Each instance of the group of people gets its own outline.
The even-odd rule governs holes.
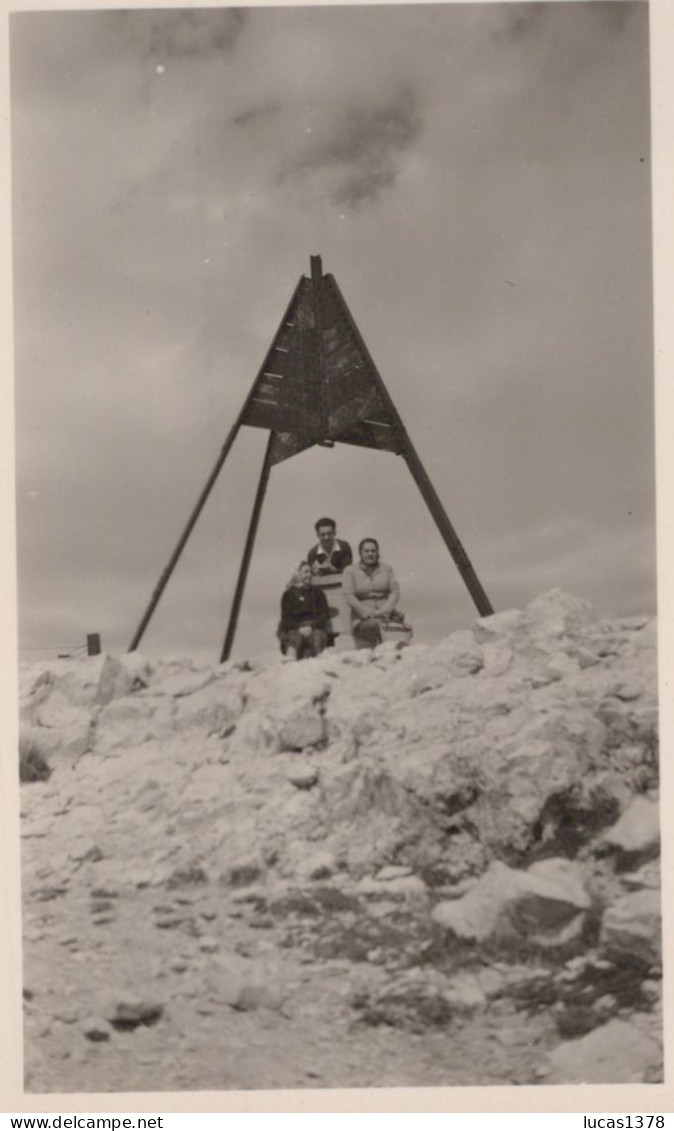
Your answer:
[[[320,654],[334,640],[330,608],[323,588],[314,584],[314,578],[341,575],[343,598],[350,611],[351,630],[356,648],[373,648],[382,641],[382,629],[392,621],[403,623],[402,615],[397,611],[400,589],[391,566],[380,560],[379,545],[374,537],[363,538],[358,546],[359,561],[354,563],[350,544],[336,537],[336,522],[326,517],[318,520],[315,525],[318,541],[297,568],[281,599],[281,618],[278,633],[283,653],[299,660]]]

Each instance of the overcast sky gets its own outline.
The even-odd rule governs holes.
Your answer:
[[[312,253],[334,274],[408,431],[495,608],[519,607],[555,585],[590,600],[602,616],[655,612],[655,562],[648,37],[645,3],[582,3],[25,13],[11,17],[19,616],[22,659],[83,644],[87,632],[100,631],[106,650],[125,649],[232,424]],[[477,614],[403,461],[391,455],[345,446],[308,451],[273,469],[233,654],[260,655],[273,650],[279,598],[290,572],[312,543],[314,519],[333,514],[344,538],[376,536],[398,575],[417,639],[428,642],[469,624]],[[219,654],[266,440],[263,430],[243,429],[143,640],[142,651]]]

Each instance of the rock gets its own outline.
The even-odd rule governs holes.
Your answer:
[[[556,1002],[552,1005],[551,1014],[560,1035],[565,1038],[577,1038],[590,1032],[602,1023],[606,1019],[599,1016],[594,1008],[590,1005]]]
[[[278,969],[265,965],[263,959],[258,963],[252,963],[235,955],[216,955],[206,975],[206,982],[211,1000],[220,1004],[225,1004],[241,1012],[248,1012],[260,1009],[278,1010],[282,1007],[287,996],[283,986],[283,979]]]
[[[220,1004],[235,1006],[244,987],[244,977],[241,963],[231,956],[215,955],[213,961],[205,975],[205,984],[208,991],[210,1000]]]
[[[252,855],[248,857],[244,856],[233,862],[221,877],[221,881],[227,883],[233,887],[245,887],[256,883],[263,877],[265,869],[263,862],[257,857]]]
[[[114,904],[108,900],[93,900],[89,907],[92,914],[99,914],[107,912],[114,909]]]
[[[244,890],[236,890],[231,893],[230,899],[233,904],[245,904],[249,903],[262,905],[266,904],[266,891],[264,885],[257,885],[245,886]]]
[[[533,600],[525,609],[524,622],[527,631],[532,635],[552,639],[568,636],[575,637],[582,636],[595,625],[595,617],[591,604],[585,600],[570,595],[559,589],[554,589]]]
[[[290,783],[300,789],[310,789],[317,784],[319,777],[319,773],[317,768],[308,764],[292,767],[287,773],[287,777]]]
[[[277,986],[256,982],[243,984],[237,999],[233,1004],[235,1009],[245,1012],[261,1009],[277,1010],[281,1009],[284,1003],[284,995]]]
[[[614,994],[607,993],[602,995],[593,1002],[593,1007],[600,1018],[605,1021],[617,1011],[619,1004]]]
[[[495,678],[504,675],[513,664],[514,654],[511,647],[503,641],[498,641],[491,643],[484,643],[483,650],[484,665],[481,673],[483,677]]]
[[[615,824],[604,835],[605,842],[625,853],[647,853],[657,850],[660,839],[659,803],[638,795]]]
[[[411,867],[396,865],[387,865],[379,870],[376,876],[376,880],[385,882],[393,880],[397,880],[404,877],[409,877],[412,873]]]
[[[194,679],[191,689],[182,684],[176,684],[172,693],[176,701],[172,719],[173,728],[180,729],[202,727],[213,733],[229,737],[235,733],[237,723],[244,708],[240,678],[230,676],[224,679],[214,680],[213,676],[202,673],[199,677]]]
[[[34,713],[34,721],[37,726],[49,728],[67,729],[78,725],[88,728],[91,718],[89,712],[84,708],[73,705],[59,690],[53,690],[49,697],[38,705]]]
[[[416,970],[411,970],[381,985],[375,983],[364,989],[355,990],[351,996],[351,1006],[358,1011],[361,1022],[373,1026],[384,1025],[401,1028],[417,1033],[440,1026],[444,1028],[457,1016],[471,1012],[476,1008],[475,999],[467,985],[462,987],[460,975],[454,987],[450,980],[432,970],[426,973]]]
[[[631,702],[639,699],[644,691],[644,687],[643,682],[634,680],[630,681],[623,680],[615,684],[611,690],[612,695],[624,702]]]
[[[158,867],[142,867],[129,869],[125,874],[126,881],[132,885],[140,889],[159,886],[167,880],[169,874],[167,869]]]
[[[560,1045],[549,1057],[545,1079],[548,1084],[624,1084],[644,1082],[647,1074],[659,1065],[662,1059],[661,1051],[657,1043],[649,1038],[633,1023],[617,1019],[612,1020],[583,1037]]]
[[[357,761],[321,769],[320,802],[325,824],[331,831],[331,848],[342,855],[348,868],[363,873],[371,871],[391,858],[399,845],[419,836],[432,837],[435,831],[429,820],[429,808],[413,790],[405,786],[395,771],[360,756]],[[411,830],[418,830],[411,837]]]
[[[553,652],[544,669],[544,675],[543,684],[549,680],[562,679],[568,676],[575,675],[579,670],[579,666],[576,660],[563,651]]]
[[[26,679],[21,679],[21,670],[19,674],[20,717],[32,720],[36,707],[47,699],[56,685],[56,678],[53,671],[48,669],[40,672],[38,676],[28,674],[27,679],[28,687],[26,687]]]
[[[512,870],[499,862],[493,862],[488,871],[462,899],[438,903],[432,914],[432,919],[445,930],[459,939],[481,942],[519,939],[538,946],[560,946],[576,937],[581,931],[585,913],[590,906],[590,899],[584,888],[580,868],[568,860],[550,859],[534,865],[525,872]]]
[[[325,741],[327,733],[323,716],[315,706],[308,705],[299,710],[296,714],[285,720],[278,733],[279,748],[283,751],[300,751],[310,747],[316,747]]]
[[[382,879],[380,875],[374,878],[366,877],[359,881],[356,887],[357,893],[365,895],[416,899],[418,897],[427,897],[428,889],[422,878],[411,874],[407,875],[393,876],[389,879]]]
[[[449,677],[465,678],[480,671],[484,663],[483,651],[472,632],[465,630],[459,630],[437,645],[434,652],[437,662],[442,664]]]
[[[269,930],[274,928],[276,924],[274,918],[268,915],[254,915],[247,921],[250,928],[258,930]]]
[[[479,987],[486,999],[491,999],[500,996],[504,991],[506,983],[505,977],[500,971],[493,968],[486,967],[476,972],[475,977]]]
[[[415,672],[407,685],[406,692],[409,697],[414,698],[427,692],[443,685],[446,680],[447,674],[445,667],[436,666],[435,670],[431,669]]]
[[[22,721],[20,732],[20,749],[33,747],[43,760],[50,765],[55,756],[78,758],[90,749],[92,740],[92,720],[88,710],[82,707],[74,706],[59,692],[56,691],[34,711],[34,725]]]
[[[34,702],[49,695],[52,689],[58,689],[73,705],[89,707],[94,703],[103,664],[106,657],[102,654],[94,657],[83,657],[50,661],[48,669],[43,671],[37,679],[32,681],[28,698]]]
[[[39,728],[23,725],[19,740],[19,778],[21,783],[40,781],[45,781],[50,777],[52,770],[50,765],[46,748],[48,743],[41,741],[41,734]]]
[[[481,753],[481,784],[473,812],[473,820],[477,824],[481,841],[495,854],[525,852],[532,847],[544,821],[551,825],[546,835],[554,837],[556,825],[563,823],[566,829],[575,811],[580,815],[597,804],[590,794],[589,766],[601,763],[605,734],[604,727],[593,712],[585,705],[564,706],[560,705],[536,713],[521,705],[492,727],[485,727],[485,738],[490,740]]]
[[[593,646],[593,635],[596,631],[594,615],[588,603],[556,589],[534,600],[524,611],[510,610],[477,621],[472,629],[475,637],[485,648],[485,674],[502,675],[510,668],[529,678],[536,689],[575,675],[580,669],[593,666],[599,662],[599,656]]]
[[[156,709],[156,703],[149,699],[140,697],[134,698],[129,695],[119,698],[113,698],[99,709],[96,726],[94,748],[97,754],[106,754],[121,746],[138,745],[147,740],[151,725],[151,721]]]
[[[499,642],[504,639],[509,639],[522,631],[526,618],[521,610],[512,609],[477,619],[473,625],[473,634],[479,644]]]
[[[613,955],[635,957],[649,964],[660,962],[661,952],[661,903],[659,891],[651,889],[642,889],[623,896],[607,907],[602,918],[600,940],[602,946],[609,956]]]
[[[106,655],[100,675],[96,696],[96,702],[102,706],[110,703],[113,699],[130,694],[148,686],[152,670],[148,662],[137,653],[127,653],[117,658],[110,655]]]
[[[181,926],[185,921],[186,915],[179,913],[170,913],[168,914],[161,914],[157,915],[154,922],[157,928],[163,930],[170,930]]]
[[[640,986],[641,993],[644,999],[651,1004],[659,1002],[662,996],[662,983],[651,979],[645,979]]]
[[[454,1012],[471,1012],[486,1005],[487,997],[478,977],[466,972],[462,972],[450,979],[447,987],[443,992],[443,997]]]
[[[54,1012],[54,1019],[61,1022],[63,1024],[70,1025],[76,1023],[79,1019],[79,1014],[71,1009],[65,1008],[63,1009],[59,1009]]]
[[[164,1015],[164,1006],[161,1002],[141,998],[130,997],[118,999],[105,1009],[105,1017],[114,1028],[125,1029],[133,1029],[140,1025],[150,1026],[155,1024]]]
[[[237,743],[256,751],[299,751],[311,747],[322,746],[328,737],[325,716],[325,705],[331,693],[331,681],[324,675],[324,666],[332,660],[319,658],[315,664],[303,663],[299,664],[275,665],[250,677],[246,685],[246,710],[237,726]]]
[[[615,622],[616,626],[621,629],[635,632],[646,627],[653,622],[651,617],[640,615],[621,618],[618,618]]]
[[[83,1022],[82,1030],[87,1039],[93,1042],[107,1042],[110,1038],[110,1032],[108,1026],[98,1018],[92,1017]]]
[[[573,650],[574,657],[580,669],[584,670],[590,667],[594,667],[601,662],[601,657],[595,651],[577,644]]]
[[[622,873],[620,877],[621,883],[630,890],[639,890],[645,888],[660,890],[661,885],[660,866],[659,860],[648,862],[635,872],[626,873]]]
[[[171,696],[178,699],[190,697],[212,685],[216,674],[212,671],[182,671],[162,680],[159,688],[163,694]]]
[[[203,885],[208,882],[208,875],[202,866],[196,862],[186,866],[182,866],[172,871],[167,880],[167,888],[170,890],[188,888],[195,886]]]
[[[311,880],[318,880],[330,878],[336,870],[336,862],[332,853],[325,851],[315,853],[302,860],[297,870],[299,876],[303,876]]]

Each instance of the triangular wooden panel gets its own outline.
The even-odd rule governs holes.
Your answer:
[[[330,440],[396,452],[400,451],[400,423],[396,413],[386,404],[381,391],[381,381],[332,276],[326,274],[321,281],[321,314],[324,392],[327,420],[327,435]]]
[[[310,281],[302,276],[282,322],[262,365],[242,413],[241,423],[270,430],[275,433],[271,462],[275,463],[299,452],[320,440],[323,433],[320,397],[320,382],[316,380],[318,340]]]
[[[315,444],[341,442],[394,452],[400,452],[400,422],[381,394],[381,382],[332,276],[324,276],[319,271],[310,278],[302,276],[243,410],[241,423],[274,431],[270,454],[271,464],[283,461]]]

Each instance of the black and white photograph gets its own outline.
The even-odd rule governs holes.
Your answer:
[[[9,14],[19,789],[23,1084],[26,1094],[222,1093],[348,1089],[590,1086],[663,1084],[651,81],[648,4],[637,0],[539,2],[26,9]]]

